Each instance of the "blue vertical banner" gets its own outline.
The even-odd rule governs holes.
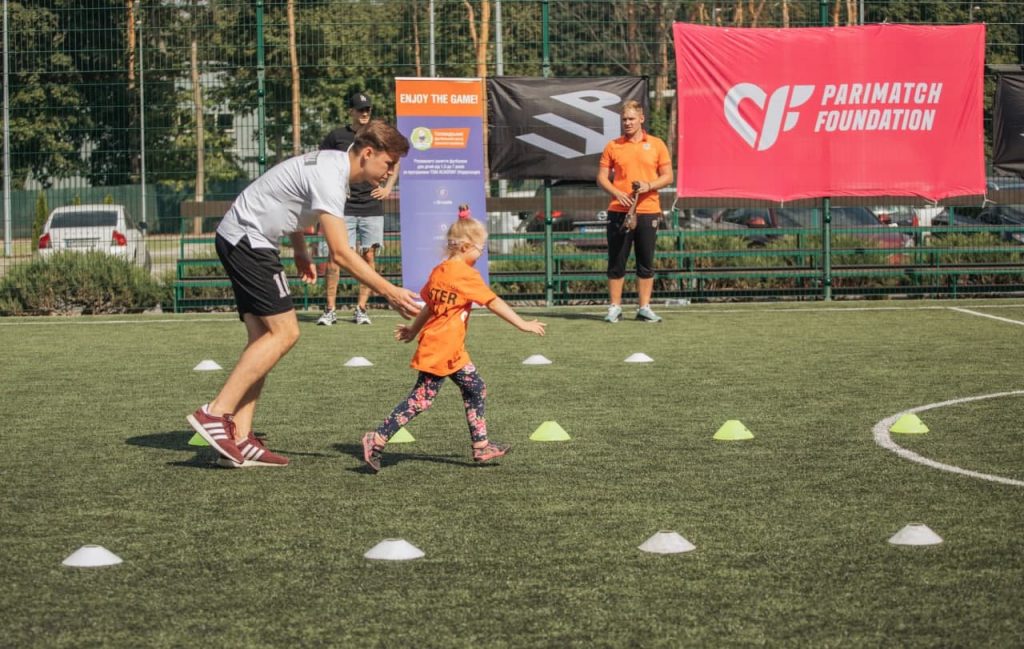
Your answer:
[[[483,139],[486,107],[482,79],[424,78],[396,78],[396,104],[397,128],[411,143],[410,153],[400,162],[400,202],[402,277],[403,286],[418,292],[426,282],[432,269],[446,257],[446,234],[449,227],[458,217],[460,205],[468,205],[471,216],[485,224],[487,220]],[[487,282],[487,251],[475,265]]]

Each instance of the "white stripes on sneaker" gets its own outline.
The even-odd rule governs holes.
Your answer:
[[[243,457],[248,461],[258,461],[264,454],[264,449],[260,448],[256,445],[246,440],[239,449],[242,453]]]

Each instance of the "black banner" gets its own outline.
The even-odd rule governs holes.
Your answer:
[[[607,142],[621,135],[621,111],[623,103],[631,99],[640,102],[647,114],[647,80],[643,77],[553,78],[498,77],[487,80],[489,136],[488,154],[491,177],[499,179],[558,179],[595,180],[600,156]]]
[[[1019,176],[1024,178],[1024,74],[1004,74],[999,77],[994,103],[993,116],[993,167],[998,171]]]

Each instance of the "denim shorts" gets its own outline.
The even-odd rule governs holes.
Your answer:
[[[344,216],[348,233],[348,242],[350,247],[360,253],[373,247],[382,248],[384,237],[384,216]],[[321,240],[317,248],[317,254],[321,257],[329,257],[330,252],[326,240]]]
[[[345,216],[349,239],[349,247],[361,252],[374,247],[382,247],[384,239],[384,216]]]

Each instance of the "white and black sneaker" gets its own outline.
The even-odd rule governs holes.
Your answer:
[[[323,313],[317,321],[317,325],[330,326],[336,323],[337,317],[334,309],[325,309]]]
[[[358,325],[367,325],[371,324],[371,320],[365,310],[357,306],[355,310],[353,318],[353,322]]]

